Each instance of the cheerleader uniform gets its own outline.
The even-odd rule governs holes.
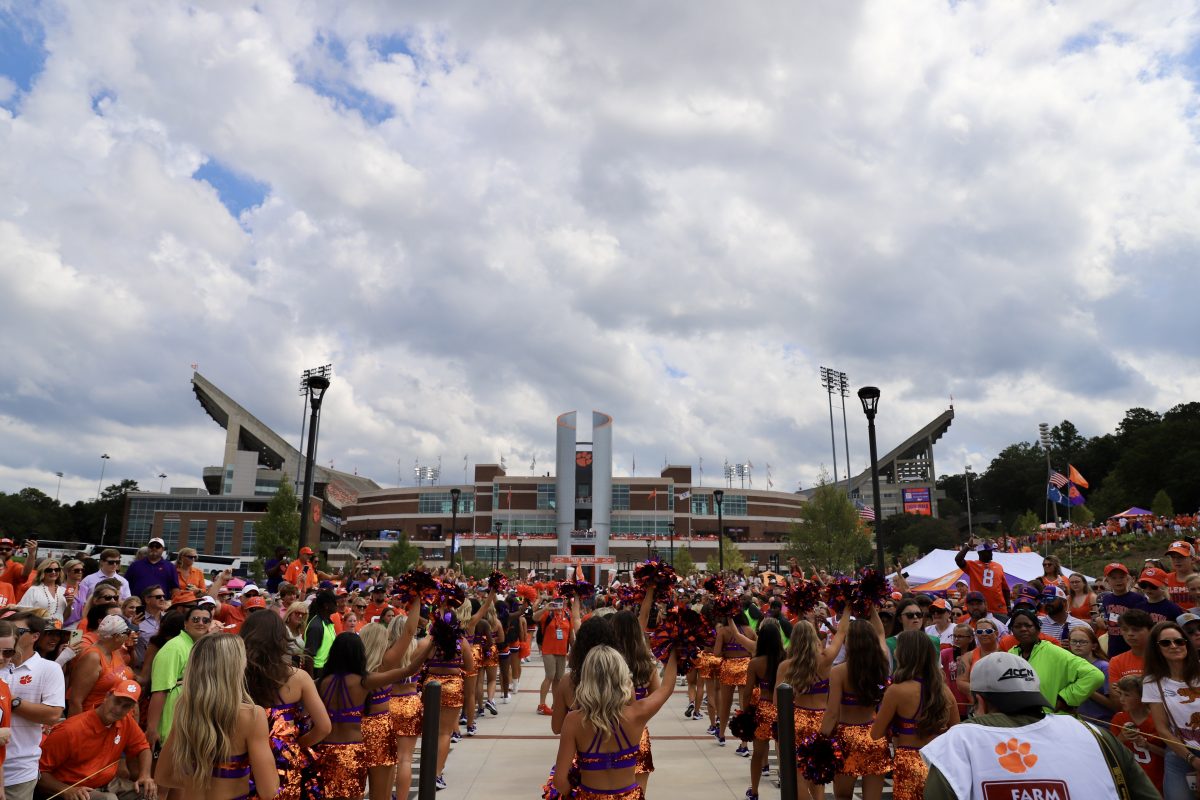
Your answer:
[[[894,745],[893,796],[894,800],[921,800],[928,773],[928,766],[921,757],[919,747],[904,745]],[[903,717],[897,714],[892,721],[890,728],[893,737],[918,735],[917,721],[920,717],[923,707],[923,695],[913,718]]]
[[[644,800],[645,795],[642,789],[636,782],[622,789],[610,790],[593,789],[586,785],[586,773],[604,770],[615,770],[636,767],[639,746],[631,742],[618,724],[612,735],[619,747],[616,751],[602,753],[599,749],[604,738],[600,732],[596,732],[591,743],[584,751],[578,753],[578,763],[581,774],[581,782],[575,793],[576,800]]]
[[[650,734],[647,726],[643,731],[638,747],[637,759],[635,767],[635,774],[649,774],[654,772],[654,764],[652,755]],[[641,700],[648,696],[649,688],[645,686],[635,687],[635,700]]]
[[[248,752],[237,756],[233,756],[227,761],[218,764],[213,767],[211,774],[213,778],[236,780],[247,780],[251,774],[251,769]],[[251,790],[246,793],[238,796],[232,800],[251,800],[256,796]]]
[[[774,686],[772,680],[759,680],[753,692],[751,702],[755,707],[755,713],[756,727],[754,737],[756,741],[768,741],[776,737],[775,725],[777,718],[777,709],[773,701],[773,694]]]
[[[368,769],[394,765],[397,759],[397,737],[390,712],[391,684],[374,690],[368,697],[361,724],[365,764]]]
[[[737,642],[729,642],[725,644],[719,668],[719,677],[721,685],[730,686],[741,686],[745,684],[750,658],[748,651]]]
[[[397,739],[401,737],[415,737],[421,735],[422,729],[423,710],[418,677],[414,676],[393,685],[393,691],[389,704],[389,710],[392,720],[394,734]]]
[[[873,722],[851,724],[838,722],[834,734],[841,737],[845,746],[845,762],[838,774],[859,776],[874,775],[883,775],[892,769],[887,739],[872,739],[870,732]],[[857,695],[847,692],[842,695],[841,705],[847,707],[860,707],[864,705]]]
[[[440,705],[447,708],[462,708],[464,701],[464,680],[462,666],[464,661],[459,653],[451,660],[433,661],[427,662],[427,668],[438,669],[451,669],[455,672],[439,673],[426,672],[425,681],[436,680],[441,684]],[[458,646],[461,647],[461,641]]]
[[[299,702],[283,703],[280,697],[279,704],[265,707],[269,731],[269,739],[279,778],[279,791],[276,797],[282,800],[300,800],[302,794],[311,800],[317,800],[324,796],[318,778],[315,753],[311,748],[299,745],[298,739],[305,732],[301,727],[301,707]],[[250,792],[252,797],[255,793],[255,783],[251,779]]]
[[[362,797],[365,790],[367,772],[364,743],[359,742],[323,742],[316,747],[320,779],[328,797]],[[345,683],[345,675],[337,674],[331,677],[321,697],[328,710],[332,724],[361,724],[363,713],[363,705],[352,705],[348,688]]]
[[[795,742],[799,743],[809,736],[819,733],[823,719],[824,709],[808,709],[795,705],[794,713]],[[812,684],[804,695],[828,695],[829,689],[829,679],[821,679]]]

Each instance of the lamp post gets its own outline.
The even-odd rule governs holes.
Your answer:
[[[55,474],[58,479],[55,500],[58,504],[61,487],[61,482],[64,475],[63,471],[56,471]]]
[[[718,553],[719,573],[724,573],[723,544],[723,502],[724,490],[716,489],[713,493],[713,497],[717,508],[718,522]]]
[[[167,478],[167,474],[161,472],[156,476],[160,478],[160,493],[162,493],[164,486],[166,477]]]
[[[973,529],[971,507],[970,481],[971,465],[966,465],[964,475],[966,486],[966,496],[968,519],[969,537],[973,538]]]
[[[884,549],[880,527],[882,518],[875,424],[875,420],[881,391],[875,386],[867,386],[861,388],[857,393],[868,421],[869,442],[872,482],[877,568],[881,576],[885,571]]]
[[[668,527],[669,531],[670,542],[669,546],[670,560],[671,565],[674,566],[674,541],[675,527],[674,523],[670,523]]]
[[[314,374],[307,378],[311,411],[309,424],[304,483],[302,500],[299,539],[301,547],[309,547],[318,550],[320,532],[318,519],[315,536],[309,537],[310,515],[309,505],[313,489],[313,477],[320,413],[323,397],[330,384],[330,380],[321,374]]]
[[[652,556],[651,549],[651,539],[649,534],[646,539],[647,555],[647,560],[650,560]]]
[[[502,523],[498,521],[494,524],[496,535],[496,542],[495,563],[494,567],[495,571],[499,571],[500,555]]]
[[[457,516],[461,494],[461,490],[453,487],[450,491],[452,507],[452,535],[450,561],[450,568],[454,568],[456,553]]]
[[[518,532],[516,533],[518,545],[518,557],[517,564],[518,578],[519,580],[522,569],[521,565],[522,561],[522,546],[525,533],[523,532]]]
[[[109,454],[105,453],[101,455],[102,467],[98,483],[98,487],[96,499],[98,503],[101,498],[101,494],[104,476],[106,468],[107,462],[110,458]]]

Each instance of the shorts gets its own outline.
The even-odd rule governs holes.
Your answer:
[[[640,774],[648,774],[654,772],[654,766],[651,748],[651,739],[647,728],[643,728],[643,732],[639,742],[636,763],[634,769],[635,775]]]
[[[461,708],[464,704],[464,677],[460,674],[429,674],[426,680],[436,680],[441,684],[440,701],[440,706],[447,708]]]
[[[824,714],[824,709],[808,709],[796,707],[794,713],[795,742],[798,743],[807,737],[820,732]]]
[[[893,768],[889,754],[889,741],[885,738],[873,739],[870,734],[872,723],[838,724],[834,733],[842,738],[846,756],[844,765],[838,774],[863,776],[872,775],[884,775]]]
[[[924,788],[928,773],[928,766],[920,755],[918,748],[900,746],[896,746],[894,757],[893,782],[893,790],[892,795],[895,800],[922,800],[924,793]]]
[[[363,742],[354,743],[328,743],[316,745],[317,762],[321,783],[327,796],[361,798],[364,793],[367,775]]]
[[[551,681],[551,686],[555,686],[565,673],[566,663],[566,655],[551,655],[543,654],[543,662],[545,674]]]
[[[702,652],[696,662],[696,668],[699,679],[713,679],[717,677],[722,661],[720,657],[707,652]]]
[[[754,737],[756,741],[768,741],[776,737],[776,723],[778,712],[776,707],[773,703],[759,699],[756,706],[756,727]]]
[[[389,712],[392,719],[394,736],[397,738],[402,737],[413,737],[420,736],[422,732],[423,707],[421,693],[414,693],[407,695],[393,696],[389,703]]]
[[[497,647],[493,644],[489,644],[481,659],[481,666],[485,668],[494,668],[499,666],[499,657]]]
[[[367,769],[393,765],[397,762],[397,747],[395,729],[389,709],[377,714],[363,715],[361,723],[361,727],[364,750],[364,761]]]
[[[476,677],[483,666],[483,646],[477,642],[471,645],[473,657],[473,669],[469,670],[464,669],[464,677]]]
[[[740,686],[745,685],[750,658],[745,656],[735,658],[722,658],[719,670],[719,678],[722,686]]]

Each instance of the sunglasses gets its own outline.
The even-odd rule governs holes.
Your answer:
[[[1161,588],[1154,584],[1142,582],[1140,582],[1136,585],[1141,589],[1146,590],[1155,590]]]
[[[57,567],[50,567],[52,568],[47,568],[43,570],[43,574],[57,574],[61,572],[61,569]]]
[[[907,619],[920,619],[924,617],[924,614],[920,612],[904,612],[901,616]]]
[[[165,594],[157,594],[147,595],[147,599],[159,600],[165,598]]]
[[[1187,640],[1183,638],[1171,638],[1169,639],[1161,639],[1157,642],[1160,648],[1177,647],[1186,647],[1187,643]]]
[[[978,636],[997,635],[997,629],[985,628],[981,628],[976,630],[976,635]]]
[[[103,563],[114,565],[120,564],[120,559],[105,559]]]
[[[13,548],[11,547],[0,547],[0,553],[9,553],[13,552]]]
[[[117,595],[97,595],[96,600],[99,602],[116,602],[118,598]]]
[[[212,618],[209,616],[195,616],[189,617],[188,622],[195,624],[209,624]]]
[[[27,628],[17,627],[15,629],[15,633],[18,638],[22,636],[31,632],[31,630]]]

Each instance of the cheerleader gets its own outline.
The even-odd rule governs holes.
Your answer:
[[[390,703],[393,691],[393,684],[384,684],[370,691],[366,701],[362,718],[362,737],[364,748],[364,761],[367,768],[370,800],[390,800],[397,757],[397,739],[391,713]],[[387,626],[377,622],[371,622],[364,626],[359,633],[365,649],[367,672],[379,671],[388,643]]]
[[[463,709],[458,723],[466,725],[466,736],[471,737],[477,734],[476,715],[484,710],[476,704],[481,689],[478,677],[483,666],[484,654],[483,640],[478,638],[476,634],[479,624],[495,602],[496,591],[490,591],[483,602],[473,598],[470,605],[465,603],[460,607],[458,615],[465,634],[469,639],[473,657],[471,669],[464,671],[464,698]],[[472,614],[472,606],[476,608]]]
[[[896,800],[921,800],[928,769],[918,750],[951,725],[960,721],[957,703],[943,676],[938,649],[921,631],[905,631],[897,637],[896,666],[891,685],[886,690],[871,730],[872,739],[879,739],[890,735],[894,749],[893,796]]]
[[[451,737],[457,730],[460,713],[464,703],[464,673],[474,668],[473,653],[470,644],[463,632],[454,611],[445,608],[430,627],[429,642],[413,661],[424,662],[426,680],[433,679],[440,682],[439,740],[436,784],[439,789],[445,789],[444,770],[450,747]]]
[[[834,791],[837,798],[851,798],[858,778],[863,778],[862,793],[864,800],[880,800],[885,775],[891,768],[887,740],[871,738],[871,726],[888,680],[889,654],[877,612],[873,608],[871,620],[855,619],[850,622],[846,640],[846,660],[830,670],[828,703],[821,727],[822,734],[830,735],[836,732],[844,742],[846,753],[845,764],[834,779]]]
[[[668,699],[674,688],[677,667],[674,653],[670,656],[659,688],[644,699],[634,700],[632,673],[621,654],[609,646],[599,646],[592,649],[584,661],[575,696],[577,709],[566,715],[555,767],[554,787],[564,797],[574,790],[576,800],[644,800],[644,790],[634,779],[639,740],[646,724]],[[571,785],[569,773],[577,758],[581,784],[576,788]]]
[[[834,661],[841,650],[849,628],[847,609],[843,614],[829,646],[823,647],[815,626],[806,619],[799,620],[793,627],[785,660],[780,663],[775,682],[776,688],[785,683],[790,685],[794,692],[794,717],[795,741],[799,742],[820,731],[829,692],[829,678]],[[797,768],[797,784],[799,796],[805,800],[823,800],[824,786],[808,783]]]
[[[617,643],[616,649],[621,653],[629,666],[633,682],[635,700],[643,700],[659,688],[658,664],[650,650],[644,630],[631,611],[621,611],[611,617],[611,623]],[[649,730],[645,727],[639,740],[638,755],[634,773],[637,784],[645,791],[654,768]]]
[[[389,707],[392,726],[396,741],[396,752],[395,797],[407,798],[411,789],[413,756],[418,738],[422,731],[422,712],[421,689],[418,678],[411,676],[393,684]],[[415,636],[420,618],[420,599],[413,601],[405,618],[395,617],[388,627],[389,649],[385,652],[381,667],[386,670],[408,667],[414,660],[418,645]]]
[[[705,647],[696,661],[697,689],[696,707],[693,711],[693,719],[701,719],[701,703],[707,699],[706,710],[710,725],[706,732],[710,735],[716,737],[718,733],[717,716],[717,685],[722,658],[712,652],[716,639],[715,623],[710,635],[704,643]],[[707,620],[714,620],[714,614],[711,604],[704,604],[701,609],[702,616]]]
[[[748,699],[745,687],[747,669],[754,650],[753,633],[743,612],[739,612],[732,617],[725,620],[728,624],[718,627],[712,653],[722,658],[718,673],[718,713],[716,739],[719,746],[725,747],[725,731],[729,724],[734,688],[738,690],[740,707],[746,707]],[[747,742],[740,742],[737,751],[738,755],[750,756]]]
[[[481,622],[476,627],[476,633],[472,640],[472,648],[478,645],[482,653],[481,665],[484,677],[482,682],[477,681],[477,715],[482,716],[485,711],[494,716],[499,715],[495,702],[495,693],[498,676],[499,660],[497,641],[498,632],[502,628],[494,606],[487,609]]]
[[[777,715],[774,700],[774,687],[783,655],[782,634],[778,621],[773,618],[767,618],[759,625],[754,658],[750,662],[747,672],[746,686],[751,692],[751,702],[755,707],[755,729],[750,771],[750,788],[746,794],[747,800],[758,800],[758,786],[767,763],[769,744],[775,735],[774,730]]]
[[[414,668],[398,669],[368,674],[365,648],[359,634],[344,631],[335,638],[329,650],[323,676],[317,687],[333,726],[331,735],[317,747],[318,770],[322,785],[329,799],[342,798],[360,800],[364,793],[368,769],[363,738],[362,717],[369,694],[382,686],[391,684],[408,676]]]

